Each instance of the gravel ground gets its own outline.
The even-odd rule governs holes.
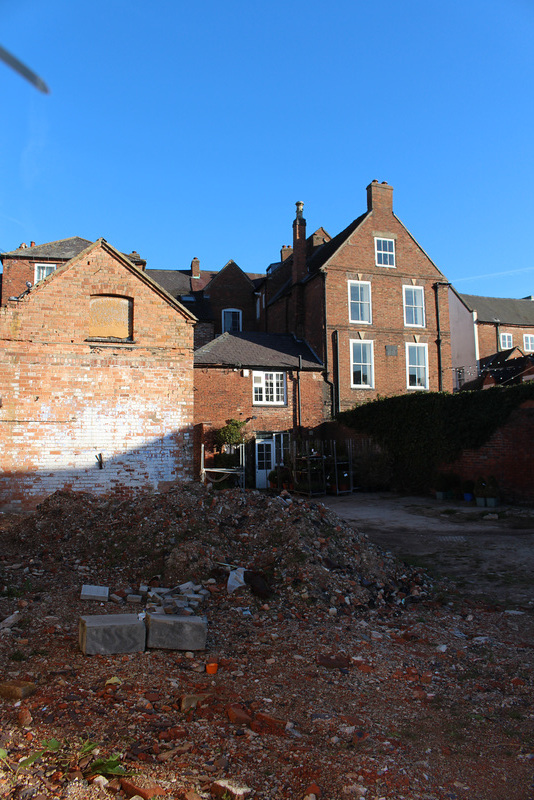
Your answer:
[[[189,800],[214,797],[285,800],[363,798],[370,800],[527,800],[533,797],[534,732],[532,704],[533,610],[492,605],[463,597],[449,580],[433,584],[421,569],[408,568],[319,502],[237,490],[215,492],[193,484],[163,494],[98,498],[61,492],[50,497],[33,515],[0,518],[0,692],[19,680],[33,685],[27,697],[0,697],[0,797],[16,798],[168,797]],[[169,586],[191,580],[210,592],[200,612],[208,617],[207,652],[156,650],[133,654],[83,656],[78,647],[79,615],[138,611],[140,607],[80,600],[81,585],[91,583],[125,594],[144,583]],[[270,590],[254,594],[248,585],[229,595],[226,586],[228,571],[221,563],[242,566],[262,576]],[[207,674],[204,666],[213,657],[219,662],[216,675]]]

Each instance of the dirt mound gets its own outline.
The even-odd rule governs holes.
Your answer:
[[[287,495],[276,496],[236,489],[215,492],[194,482],[163,493],[142,493],[126,497],[120,493],[97,497],[89,494],[58,491],[41,504],[33,516],[21,519],[11,530],[10,541],[20,555],[33,555],[39,561],[54,560],[55,568],[68,570],[81,563],[90,571],[98,571],[100,581],[117,582],[117,571],[125,572],[130,584],[154,579],[168,586],[191,580],[198,582],[213,577],[220,579],[232,567],[241,567],[263,576],[272,592],[292,603],[299,602],[337,608],[340,613],[356,608],[405,603],[429,593],[428,579],[419,571],[410,569],[369,541],[321,503]]]

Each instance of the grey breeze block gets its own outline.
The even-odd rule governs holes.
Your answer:
[[[79,646],[82,652],[87,655],[98,654],[108,654],[142,652],[145,650],[146,638],[146,628],[144,622],[138,619],[137,614],[113,614],[109,615],[95,615],[81,616],[79,622]]]
[[[150,613],[146,615],[147,635],[147,647],[156,648],[194,651],[206,649],[207,631],[207,617],[174,615],[155,613]]]

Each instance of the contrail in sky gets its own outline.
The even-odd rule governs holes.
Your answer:
[[[500,277],[528,272],[534,270],[534,267],[525,268],[519,269],[493,273],[489,273],[481,275],[451,279],[451,282],[455,284],[459,282],[466,281],[471,281],[476,280],[496,277]]]

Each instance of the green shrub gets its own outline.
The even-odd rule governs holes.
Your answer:
[[[477,449],[487,442],[493,433],[506,422],[511,412],[526,400],[534,399],[534,383],[526,383],[506,388],[500,386],[482,391],[462,392],[455,394],[424,392],[374,400],[338,415],[338,421],[349,428],[368,434],[390,455],[391,488],[412,491],[427,491],[436,484],[438,466],[456,461],[464,448]]]

